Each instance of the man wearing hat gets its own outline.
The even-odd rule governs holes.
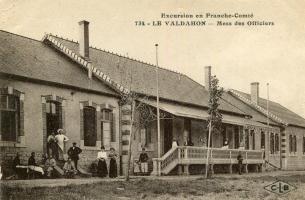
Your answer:
[[[78,143],[74,142],[73,141],[73,146],[69,148],[68,152],[67,152],[69,156],[74,163],[76,170],[78,169],[77,167],[77,163],[79,159],[79,154],[83,151],[78,147],[75,145]]]

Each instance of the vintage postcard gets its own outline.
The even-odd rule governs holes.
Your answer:
[[[146,0],[80,1],[14,0],[0,0],[0,191],[0,199],[77,199],[81,200],[108,199],[304,199],[305,191],[305,0],[293,0],[248,1],[242,0]]]

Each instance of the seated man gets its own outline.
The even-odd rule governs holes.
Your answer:
[[[12,164],[13,170],[14,170],[16,174],[16,178],[19,179],[27,178],[26,177],[26,172],[28,167],[26,166],[21,165],[20,158],[20,154],[17,152],[16,156],[13,161],[13,166]]]
[[[36,178],[38,175],[38,177],[42,175],[44,175],[44,173],[43,169],[36,164],[35,156],[35,152],[32,152],[30,158],[28,160],[28,168],[29,178]]]
[[[69,157],[67,161],[65,163],[63,168],[64,174],[66,178],[73,178],[73,177],[77,172],[73,162],[72,161],[70,157]]]
[[[44,167],[44,171],[45,171],[48,178],[51,178],[54,174],[54,168],[56,165],[56,161],[51,154],[46,160],[45,163]]]

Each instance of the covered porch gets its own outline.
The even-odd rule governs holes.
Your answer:
[[[208,114],[206,110],[199,108],[174,104],[175,103],[160,102],[159,107],[161,112],[165,112],[169,117],[160,120],[161,124],[161,137],[160,141],[154,140],[156,142],[153,155],[153,170],[152,174],[169,174],[175,171],[179,174],[189,174],[192,167],[198,167],[203,169],[206,162],[208,134],[207,122]],[[248,172],[249,167],[255,171],[261,171],[264,162],[265,151],[269,141],[265,137],[268,127],[262,124],[245,117],[226,114],[223,114],[223,120],[222,131],[212,135],[210,144],[211,148],[211,152],[209,160],[210,166],[213,172],[214,166],[219,165],[225,166],[227,173],[232,173],[234,167],[237,163],[237,158],[238,152],[241,152],[244,160],[244,171]],[[157,158],[157,142],[161,142],[161,158]],[[156,108],[155,101],[145,101],[146,104],[154,108]],[[172,148],[172,143],[175,139],[178,143],[178,147]],[[185,146],[186,140],[190,140],[193,146]],[[228,148],[222,149],[224,145],[224,140],[228,141]],[[157,135],[156,128],[152,134]]]

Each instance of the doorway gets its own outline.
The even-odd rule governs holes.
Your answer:
[[[59,102],[53,101],[48,101],[46,104],[46,129],[47,135],[46,140],[50,134],[54,132],[56,134],[58,129],[61,128],[62,128],[62,120],[61,115],[62,111],[61,110],[61,106]],[[47,144],[47,141],[45,141],[46,142]]]
[[[171,148],[173,137],[173,123],[171,119],[168,119],[164,120],[164,154],[170,150]]]

